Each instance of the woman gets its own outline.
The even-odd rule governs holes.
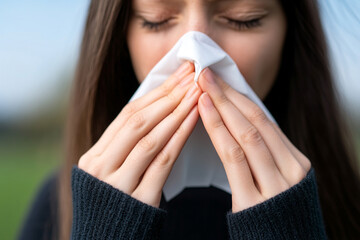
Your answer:
[[[263,1],[259,0],[227,1],[184,0],[174,1],[135,0],[131,1],[92,1],[85,30],[72,96],[70,114],[68,119],[66,161],[60,174],[48,182],[39,195],[22,232],[21,238],[36,238],[40,236],[67,239],[71,236],[76,239],[118,238],[205,239],[289,239],[293,238],[314,239],[355,239],[360,235],[359,216],[360,212],[359,179],[354,152],[338,107],[328,63],[325,41],[316,3],[312,1]],[[187,62],[160,87],[128,105],[129,99],[145,76],[183,34],[191,30],[204,32],[219,44],[234,60],[247,81],[276,119],[280,127],[270,124],[261,111],[249,100],[233,90],[207,68],[201,75],[199,81],[200,89],[192,86],[193,65]],[[176,199],[166,202],[162,197],[162,188],[175,160],[199,116],[200,116],[225,169],[232,191],[232,196],[213,187],[185,189]],[[55,204],[56,213],[48,210]],[[49,198],[52,194],[57,191],[56,197]]]

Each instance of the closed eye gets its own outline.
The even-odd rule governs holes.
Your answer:
[[[260,18],[253,19],[245,21],[237,20],[225,17],[223,18],[226,19],[227,23],[231,25],[237,29],[240,30],[245,30],[261,26]]]
[[[260,18],[253,19],[245,21],[237,20],[225,17],[224,18],[227,22],[227,24],[229,24],[234,27],[238,30],[245,30],[257,27],[261,25]],[[169,18],[162,21],[156,22],[149,21],[143,18],[142,21],[142,27],[150,30],[157,31],[166,26],[172,18]]]
[[[166,26],[172,18],[169,18],[162,21],[158,22],[152,22],[145,19],[143,19],[142,23],[142,27],[151,30],[157,31],[161,28]]]

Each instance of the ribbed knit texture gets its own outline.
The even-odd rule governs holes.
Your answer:
[[[272,239],[276,240],[287,239],[326,239],[326,237],[318,195],[314,168],[312,168],[303,180],[289,189],[272,198],[264,202],[239,212],[233,213],[230,210],[227,214],[228,227],[231,240],[232,239]]]
[[[71,239],[158,239],[160,230],[166,215],[166,211],[146,204],[141,202],[106,183],[94,177],[74,165],[72,172],[73,209],[73,221]]]
[[[167,211],[153,207],[135,199],[119,190],[74,166],[72,170],[73,212],[72,239],[160,239],[159,234],[167,216]],[[228,211],[226,215],[230,239],[326,239],[326,237],[318,195],[314,168],[313,167],[302,181],[289,189],[262,203],[236,213]]]

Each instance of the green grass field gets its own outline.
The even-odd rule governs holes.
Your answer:
[[[60,147],[58,142],[23,142],[19,141],[17,144],[1,143],[0,148],[0,187],[1,191],[0,204],[0,239],[4,240],[11,239],[15,239],[30,204],[39,186],[46,176],[48,176],[58,165],[60,154]]]
[[[38,188],[43,180],[58,166],[61,157],[61,147],[58,141],[50,141],[45,140],[41,141],[13,141],[4,143],[0,141],[0,187],[1,191],[0,204],[0,240],[15,239],[30,204]],[[358,137],[356,143],[359,156],[360,156],[360,137]]]

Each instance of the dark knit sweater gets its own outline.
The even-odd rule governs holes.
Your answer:
[[[276,196],[260,204],[236,213],[231,213],[231,195],[214,187],[206,188],[188,188],[167,203],[162,196],[160,207],[156,208],[141,202],[103,182],[78,168],[74,167],[72,171],[73,210],[72,239],[326,239],[326,237],[318,195],[314,168],[307,175],[301,182]],[[55,198],[43,199],[39,196],[33,206],[37,211],[31,211],[18,238],[23,239],[41,239],[44,234],[46,239],[50,239],[56,230],[56,224],[55,216],[51,214],[48,200],[54,201]],[[53,231],[49,231],[49,222],[54,224]],[[44,204],[44,209],[39,208],[40,203]],[[55,189],[48,186],[47,191]],[[44,197],[43,189],[39,194]]]

